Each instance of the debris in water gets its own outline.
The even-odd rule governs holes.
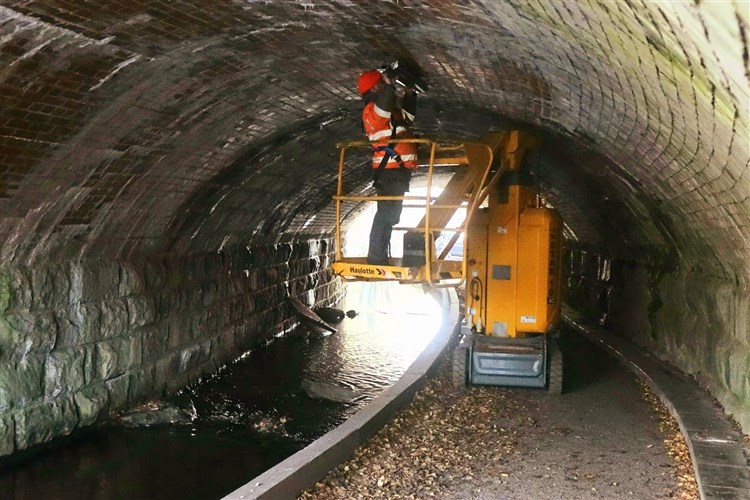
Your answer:
[[[289,302],[298,314],[301,324],[311,333],[323,336],[326,332],[328,334],[337,332],[336,328],[331,326],[306,305],[296,298],[289,297]]]
[[[324,399],[336,402],[347,403],[353,403],[366,397],[360,391],[347,387],[339,386],[334,384],[303,379],[301,385],[302,389],[306,392],[309,397],[319,399]]]
[[[329,307],[317,307],[312,309],[321,319],[329,323],[336,324],[340,323],[344,319],[345,315],[344,311],[335,308]]]
[[[117,418],[116,422],[127,427],[145,427],[154,425],[173,424],[190,424],[198,416],[195,408],[191,402],[189,407],[185,409],[167,401],[150,401],[125,411]]]

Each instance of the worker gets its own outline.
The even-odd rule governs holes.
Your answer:
[[[368,140],[373,141],[372,165],[374,186],[378,196],[403,196],[408,190],[411,177],[411,170],[417,167],[417,143],[392,143],[391,140],[414,137],[411,130],[416,110],[416,93],[413,89],[397,83],[394,75],[372,69],[361,74],[358,81],[358,90],[365,103],[362,117],[363,129]],[[378,200],[377,209],[371,228],[367,263],[373,265],[389,265],[389,246],[393,226],[399,222],[403,204],[403,200]]]

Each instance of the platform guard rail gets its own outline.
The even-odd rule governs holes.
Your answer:
[[[372,281],[393,280],[409,283],[424,283],[438,287],[450,286],[455,287],[464,283],[466,271],[466,244],[461,262],[446,260],[448,253],[461,234],[465,234],[473,217],[507,166],[503,158],[496,159],[499,147],[506,157],[510,147],[512,153],[518,150],[523,138],[516,131],[488,133],[481,141],[462,141],[415,138],[394,140],[393,143],[415,143],[420,147],[429,149],[427,168],[425,196],[382,196],[346,195],[343,191],[347,153],[353,148],[365,148],[372,152],[373,143],[366,140],[338,142],[339,160],[337,191],[334,197],[336,212],[336,244],[335,261],[332,266],[335,273],[348,281]],[[376,202],[381,200],[423,201],[425,213],[422,221],[414,228],[393,228],[413,232],[421,232],[424,238],[424,261],[419,266],[404,266],[403,259],[391,259],[391,265],[369,265],[364,257],[351,257],[343,255],[342,236],[342,203]],[[432,199],[434,169],[448,166],[467,168],[464,172],[456,171],[440,195]],[[435,235],[441,231],[451,231],[454,235],[439,255],[435,255],[434,245]],[[446,227],[453,214],[461,208],[466,208],[466,216],[460,227]]]

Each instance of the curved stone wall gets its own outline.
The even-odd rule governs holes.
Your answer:
[[[205,375],[210,375],[247,350],[288,332],[299,323],[286,297],[297,297],[311,305],[331,303],[341,297],[341,285],[333,280],[329,268],[331,240],[296,241],[292,243],[258,246],[236,251],[124,263],[93,261],[0,269],[0,412],[0,456],[70,433],[76,428],[92,424],[109,413],[135,403],[175,391]]]

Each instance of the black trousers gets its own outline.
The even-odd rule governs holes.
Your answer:
[[[377,210],[371,227],[367,264],[385,265],[389,263],[388,252],[393,226],[399,222],[403,204],[402,200],[386,201],[382,200],[377,202]],[[409,188],[410,172],[404,169],[383,169],[375,185],[378,196],[403,196]]]

